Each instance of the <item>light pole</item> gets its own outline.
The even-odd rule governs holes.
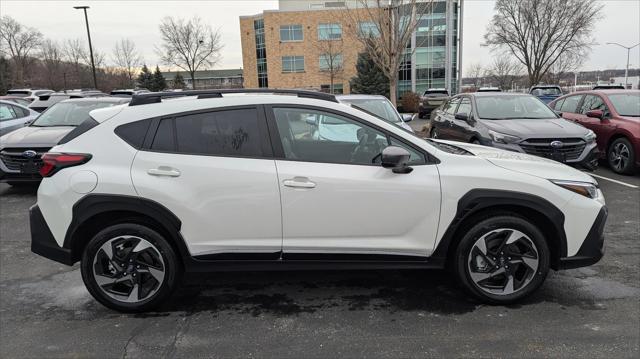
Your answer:
[[[87,8],[88,10],[89,6],[74,6],[74,9],[82,9],[84,12],[85,19],[88,39],[92,70],[93,76],[94,88],[97,89],[97,83],[96,72],[93,53],[90,33],[87,12]]]
[[[625,46],[618,43],[612,42],[608,42],[605,44],[612,45],[616,45],[621,47],[627,49],[627,62],[625,70],[625,81],[624,85],[625,89],[627,88],[628,70],[629,66],[629,62],[630,50],[639,45],[640,45],[640,43],[637,44],[630,47]]]

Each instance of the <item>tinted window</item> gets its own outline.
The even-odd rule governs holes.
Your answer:
[[[317,110],[307,109],[274,108],[274,113],[285,157],[294,160],[335,163],[371,165],[369,164],[380,163],[380,155],[383,149],[388,146],[387,137],[381,132],[345,117]]]
[[[581,106],[580,113],[582,114],[586,114],[586,112],[593,110],[599,110],[606,111],[606,106],[603,100],[599,96],[591,95],[586,95],[583,102]]]
[[[472,107],[471,106],[471,102],[469,98],[463,98],[460,103],[457,110],[456,109],[456,113],[463,113],[469,115],[471,114]]]
[[[558,110],[562,112],[575,113],[576,113],[577,106],[579,102],[582,97],[582,95],[578,95],[574,96],[571,96],[566,98],[560,107],[555,109]]]
[[[119,126],[115,129],[115,133],[124,140],[132,146],[136,148],[141,148],[146,134],[151,121],[149,120],[143,120],[126,124]],[[82,127],[89,121],[86,121],[78,127]]]
[[[253,108],[221,111],[182,116],[175,119],[175,124],[177,144],[177,151],[181,153],[242,156],[262,156],[260,132],[259,133],[257,110]]]
[[[153,140],[151,147],[152,150],[161,151],[175,151],[175,146],[173,126],[173,119],[162,119],[159,125]]]

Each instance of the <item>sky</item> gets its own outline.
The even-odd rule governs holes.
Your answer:
[[[154,48],[161,41],[157,26],[165,15],[186,18],[197,16],[221,32],[224,45],[222,61],[215,68],[242,68],[239,16],[256,14],[265,10],[278,8],[278,0],[241,0],[179,1],[159,0],[133,1],[61,1],[1,0],[0,5],[0,15],[8,15],[25,25],[37,28],[48,38],[60,41],[69,38],[78,38],[86,42],[86,30],[82,11],[73,9],[76,5],[90,5],[88,12],[93,45],[96,50],[107,54],[108,61],[116,42],[122,38],[129,38],[135,42],[136,46],[149,66],[161,65]],[[617,42],[630,47],[640,41],[640,0],[602,0],[603,16],[594,29],[596,45],[580,70],[623,69],[626,64],[626,50],[605,42]],[[492,62],[493,55],[488,48],[481,46],[484,32],[493,15],[494,0],[464,0],[463,59],[463,72],[472,63],[480,63],[486,66]],[[631,51],[630,68],[640,68],[640,45]]]

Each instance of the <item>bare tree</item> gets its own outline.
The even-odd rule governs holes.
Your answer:
[[[88,57],[86,49],[84,47],[83,42],[79,39],[68,39],[64,42],[63,49],[64,60],[71,64],[75,77],[68,76],[71,86],[81,87],[85,84],[84,77],[84,62]],[[66,76],[72,74],[64,74]]]
[[[567,77],[567,74],[574,71],[580,67],[583,63],[586,57],[586,53],[571,53],[567,52],[569,53],[562,54],[554,64],[550,68],[547,74],[544,78],[548,83],[558,84],[563,77]]]
[[[356,38],[361,43],[374,62],[389,79],[390,99],[395,106],[397,102],[398,73],[405,57],[410,56],[415,52],[415,47],[407,48],[413,33],[417,27],[420,14],[428,13],[431,8],[431,1],[405,0],[357,0],[357,6],[351,11],[346,11],[344,16],[351,22],[353,28],[360,29],[361,24],[370,24],[374,30],[368,34],[360,34]]]
[[[50,39],[46,39],[40,46],[40,56],[45,72],[46,80],[50,89],[59,89],[63,87],[60,80],[63,74],[63,52],[58,43]]]
[[[506,56],[498,56],[495,57],[491,66],[487,69],[486,74],[492,82],[491,83],[504,90],[511,88],[516,79],[519,77],[522,71],[522,65]]]
[[[320,66],[320,71],[329,77],[330,85],[329,92],[334,94],[334,84],[335,80],[343,71],[343,57],[342,53],[343,47],[343,39],[323,40],[318,39],[314,46],[318,49],[320,56],[319,64]]]
[[[134,86],[134,77],[136,70],[142,63],[142,59],[135,47],[135,44],[130,39],[124,38],[117,42],[113,50],[113,55],[112,59],[116,66],[124,70],[129,78],[130,86]]]
[[[212,67],[218,63],[221,58],[221,50],[223,46],[220,32],[203,23],[199,17],[195,17],[187,21],[183,19],[178,19],[171,17],[165,17],[162,21],[159,27],[163,42],[157,50],[158,53],[165,64],[175,66],[189,73],[192,81],[192,88],[195,89],[195,73],[198,69],[203,68]]]
[[[33,28],[24,26],[9,16],[2,16],[0,19],[0,50],[3,54],[8,54],[14,62],[14,66],[16,70],[15,79],[17,85],[24,85],[25,72],[29,64],[32,60],[31,54],[40,44],[43,36],[39,31]]]
[[[589,49],[593,44],[592,33],[595,28],[595,23],[601,16],[602,5],[593,0],[497,0],[495,6],[496,13],[487,29],[484,45],[489,46],[495,50],[506,50],[513,54],[527,69],[529,85],[537,84],[563,54],[576,54]]]
[[[478,88],[481,85],[480,82],[486,71],[482,64],[480,63],[473,63],[468,66],[466,71],[465,72],[465,77],[469,78],[473,80],[474,87]]]

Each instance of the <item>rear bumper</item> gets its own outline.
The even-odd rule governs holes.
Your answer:
[[[34,205],[29,209],[31,236],[31,251],[39,255],[63,264],[70,265],[74,264],[70,250],[59,246],[49,228],[38,206]]]
[[[592,265],[598,262],[604,255],[604,229],[608,213],[607,207],[603,206],[597,216],[591,228],[576,255],[571,257],[560,258],[559,263],[559,269],[569,269],[583,267]]]

